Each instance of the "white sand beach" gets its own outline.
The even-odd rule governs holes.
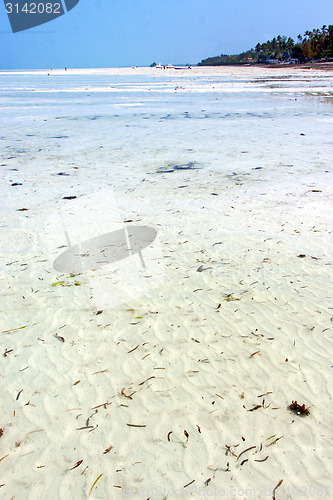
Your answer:
[[[261,499],[332,498],[332,262],[332,140],[333,72],[299,68],[203,68],[159,70],[154,68],[0,72],[1,136],[1,385],[0,492],[5,499],[110,499],[157,500],[178,498]],[[119,254],[115,232],[134,244]],[[310,412],[301,416],[287,408],[294,400]],[[101,259],[90,256],[96,245]],[[117,253],[113,261],[106,249]]]

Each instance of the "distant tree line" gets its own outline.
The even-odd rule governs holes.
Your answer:
[[[255,63],[257,59],[255,51],[251,49],[247,51],[240,54],[231,55],[221,54],[220,56],[212,57],[206,59],[197,64],[200,66],[201,65],[209,66],[220,65],[241,64],[255,58]]]
[[[230,55],[221,54],[220,56],[210,57],[197,64],[207,66],[252,63],[266,63],[270,61],[274,61],[287,62],[292,60],[296,60],[302,63],[310,61],[327,60],[333,60],[333,25],[328,26],[324,25],[321,29],[315,29],[305,32],[304,36],[298,35],[296,43],[291,37],[281,36],[279,35],[264,43],[258,43],[254,48],[240,54]]]

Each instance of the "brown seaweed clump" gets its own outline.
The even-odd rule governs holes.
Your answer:
[[[296,402],[298,401],[292,401],[292,402],[288,407],[289,410],[298,415],[306,416],[310,414],[309,408],[306,408],[305,404],[301,405]]]

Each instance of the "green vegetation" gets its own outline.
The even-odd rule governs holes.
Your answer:
[[[197,65],[202,66],[226,65],[235,64],[263,63],[274,62],[305,62],[323,60],[333,60],[333,25],[328,26],[324,25],[321,29],[315,29],[305,32],[304,36],[298,35],[296,43],[291,37],[281,36],[279,35],[264,43],[258,43],[254,48],[240,54],[230,55],[226,55],[222,54],[219,56],[207,58]]]
[[[207,66],[224,65],[235,64],[239,64],[251,62],[257,62],[257,56],[254,50],[252,48],[251,50],[244,52],[240,54],[230,55],[221,54],[220,56],[211,57],[202,61],[198,64],[199,66],[203,65]]]

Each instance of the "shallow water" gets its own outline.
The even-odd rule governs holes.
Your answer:
[[[65,72],[52,73],[30,72],[0,73],[0,98],[4,127],[1,139],[4,163],[9,167],[18,161],[26,165],[24,169],[36,167],[44,171],[51,165],[49,157],[68,163],[107,162],[108,171],[121,174],[125,166],[135,174],[148,172],[152,163],[157,168],[172,162],[185,164],[196,161],[208,168],[223,170],[245,170],[259,163],[277,164],[277,151],[280,163],[290,162],[291,148],[302,148],[301,162],[317,155],[316,146],[318,137],[322,138],[320,148],[324,158],[327,154],[326,148],[327,126],[331,123],[332,99],[332,75],[326,72],[317,72],[310,78],[305,70],[294,75],[288,73],[263,75],[261,71],[249,74],[249,69],[219,72],[205,75],[197,69],[165,74],[158,70],[148,70],[142,75],[138,69],[121,75],[121,70],[102,70],[85,74]],[[303,134],[311,134],[311,140],[304,146]]]

